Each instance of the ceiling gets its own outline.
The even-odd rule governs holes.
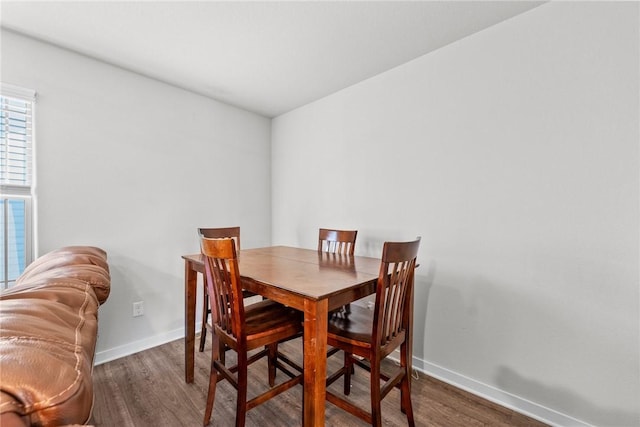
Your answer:
[[[4,28],[40,39],[197,93],[270,117],[274,117],[395,67],[537,6],[544,2],[514,1],[300,1],[270,2],[170,1],[84,2],[48,1],[42,2],[1,0],[0,23]]]

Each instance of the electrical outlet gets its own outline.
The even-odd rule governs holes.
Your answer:
[[[133,305],[133,317],[138,317],[144,315],[144,305],[143,301],[138,301],[140,302],[134,302]]]
[[[371,301],[368,301],[367,303],[367,307],[368,309],[373,311],[374,309],[375,303]]]

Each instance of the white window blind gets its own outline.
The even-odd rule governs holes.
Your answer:
[[[33,238],[32,227],[33,142],[33,128],[35,91],[2,83],[0,90],[0,289],[10,287],[32,259]]]
[[[3,193],[9,189],[3,187],[18,187],[13,190],[27,189],[31,186],[32,176],[33,104],[35,97],[35,92],[3,84],[0,99],[0,184],[3,188]]]

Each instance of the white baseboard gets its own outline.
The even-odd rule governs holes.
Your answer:
[[[95,366],[145,350],[173,341],[184,337],[184,329],[182,326],[181,328],[140,340],[118,347],[99,352],[96,352],[94,363]]]
[[[490,385],[478,381],[432,363],[413,357],[413,365],[414,369],[425,374],[480,397],[527,416],[553,426],[564,427],[595,427],[590,424],[523,398]],[[388,357],[394,360],[399,361],[399,353],[397,350]]]

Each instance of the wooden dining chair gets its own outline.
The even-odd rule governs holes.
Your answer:
[[[235,240],[236,247],[237,251],[240,251],[240,226],[236,227],[212,228],[198,228],[198,234],[200,238],[204,237],[209,238],[231,238]],[[207,287],[205,283],[203,294],[203,300],[202,315],[199,351],[203,353],[207,335],[207,329],[212,327],[208,320],[211,313],[207,291]],[[254,294],[247,291],[243,291],[244,298],[254,296]],[[224,363],[224,351],[221,350],[221,356]]]
[[[355,245],[357,234],[357,230],[340,230],[320,228],[319,230],[318,247],[318,252],[326,252],[354,256]]]
[[[246,412],[296,385],[302,383],[302,368],[278,351],[278,343],[300,336],[303,329],[301,312],[270,300],[263,300],[245,307],[243,297],[237,255],[234,238],[219,239],[201,238],[201,251],[204,256],[206,281],[212,314],[213,326],[211,331],[213,335],[211,369],[204,420],[204,426],[209,424],[214,404],[217,381],[227,379],[237,391],[236,426],[245,426]],[[270,389],[247,401],[248,373],[248,366],[266,356],[268,363],[268,380]],[[237,352],[237,365],[228,368],[220,359],[220,343]],[[275,386],[276,367],[291,378]],[[249,357],[248,352],[259,348],[263,349]],[[289,367],[298,372],[293,373]]]
[[[366,411],[344,398],[327,390],[326,400],[377,427],[382,426],[381,401],[394,387],[399,386],[401,391],[401,410],[406,414],[409,426],[415,426],[410,395],[411,387],[410,383],[412,368],[410,353],[412,343],[414,270],[420,241],[419,236],[415,241],[405,242],[384,242],[382,258],[376,289],[375,305],[373,311],[354,304],[349,318],[330,317],[328,328],[328,345],[344,350],[344,363],[342,368],[327,378],[327,387],[339,378],[344,377],[344,394],[349,396],[352,371],[353,366],[360,366],[370,372],[371,412]],[[381,361],[400,346],[400,363],[391,374],[381,372]],[[381,386],[381,380],[386,381]]]
[[[354,256],[355,244],[357,236],[357,230],[342,230],[319,228],[318,247],[318,252],[326,252],[339,255]],[[350,304],[346,304],[346,305],[334,311],[334,314],[343,314],[348,315],[350,312]]]

